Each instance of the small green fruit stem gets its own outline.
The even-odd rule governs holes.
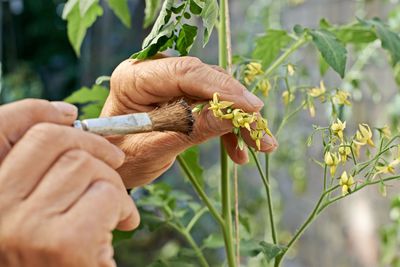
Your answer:
[[[221,177],[221,195],[222,217],[224,221],[223,234],[228,265],[230,267],[236,267],[232,226],[231,203],[231,189],[229,173],[229,161],[227,153],[223,145],[221,139],[220,144]],[[219,62],[220,67],[230,71],[231,55],[229,21],[229,11],[228,0],[220,0],[219,21]]]

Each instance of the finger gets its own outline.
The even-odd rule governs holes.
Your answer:
[[[28,99],[0,106],[0,164],[6,154],[10,151],[12,146],[18,141],[29,128],[38,123],[45,122],[67,125],[71,125],[77,116],[77,108],[70,104],[63,102],[51,102],[44,100],[32,99]]]
[[[223,144],[228,154],[232,160],[236,163],[241,165],[244,164],[248,163],[249,159],[248,158],[247,148],[245,146],[242,151],[238,146],[238,143],[237,138],[234,133],[229,133],[222,136],[222,138]]]
[[[67,152],[54,164],[27,200],[37,205],[41,203],[45,206],[44,208],[53,214],[56,213],[62,213],[68,210],[78,199],[85,191],[89,185],[99,180],[107,181],[113,184],[120,190],[120,195],[127,195],[123,199],[122,208],[122,215],[124,220],[126,220],[125,225],[127,228],[132,227],[136,224],[136,219],[132,217],[135,207],[132,200],[128,195],[120,177],[116,171],[102,161],[95,158],[86,151],[75,149]],[[52,205],[48,206],[49,201]]]
[[[94,227],[93,231],[97,231],[97,234],[101,236],[105,233],[112,231],[118,224],[120,222],[126,219],[123,209],[122,203],[125,196],[121,194],[119,189],[114,185],[108,182],[102,180],[98,180],[89,186],[86,192],[82,196],[70,209],[66,214],[67,218],[86,218],[76,223],[86,229],[88,225]],[[136,219],[135,224],[132,229],[137,227],[139,223],[139,215],[136,209],[132,209],[132,213]]]
[[[124,162],[124,155],[122,151],[102,137],[80,131],[71,127],[44,123],[33,126],[17,144],[13,148],[4,160],[0,172],[0,190],[5,192],[12,191],[12,199],[25,199],[34,189],[51,166],[55,163],[58,158],[66,152],[73,149],[81,149],[86,151],[95,157],[105,162],[113,168],[119,167]]]
[[[124,97],[124,102],[127,109],[137,110],[139,106],[145,106],[157,103],[166,102],[176,97],[185,96],[189,98],[194,98],[211,99],[215,92],[219,93],[221,99],[234,102],[237,108],[241,108],[249,112],[257,111],[263,106],[263,102],[257,97],[251,93],[239,82],[229,75],[201,62],[199,59],[191,57],[182,57],[178,58],[165,58],[156,60],[140,61],[126,60],[117,67],[113,74],[111,82],[112,94],[111,96]],[[130,110],[124,110],[123,112],[127,112]]]

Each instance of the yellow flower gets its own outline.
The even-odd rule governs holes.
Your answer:
[[[390,139],[392,135],[391,131],[389,127],[390,126],[385,125],[384,127],[380,129],[381,132],[383,136],[384,137],[388,139]]]
[[[308,109],[311,117],[315,117],[315,107],[313,101],[308,101]]]
[[[340,159],[341,162],[344,163],[346,162],[348,157],[351,153],[351,149],[348,144],[343,143],[339,146],[338,151]]]
[[[238,128],[240,127],[245,128],[250,131],[251,131],[250,124],[254,122],[256,117],[254,114],[249,114],[244,112],[240,109],[234,109],[232,113],[232,122],[234,126],[234,127]]]
[[[395,174],[395,167],[400,164],[400,159],[398,158],[388,164],[389,165],[383,166],[378,166],[376,167],[377,171],[374,176],[378,175],[379,174],[386,174],[388,173]]]
[[[360,155],[360,151],[361,147],[360,145],[353,142],[352,145],[353,152],[355,157],[358,158]]]
[[[323,81],[320,81],[320,86],[318,87],[313,88],[308,91],[308,93],[311,97],[318,98],[316,97],[321,97],[325,94],[326,90],[325,86]]]
[[[261,140],[263,136],[263,131],[255,130],[251,131],[250,130],[250,135],[251,137],[255,142],[258,150],[262,149],[261,148]]]
[[[337,165],[339,164],[339,159],[337,153],[326,152],[325,156],[324,157],[325,164],[330,167],[330,172],[331,176],[334,176],[336,172]]]
[[[288,64],[287,67],[287,71],[289,76],[293,76],[295,72],[295,68],[294,65],[290,64]]]
[[[265,97],[268,97],[269,93],[269,92],[271,89],[271,85],[268,79],[264,79],[260,81],[257,85],[257,90],[261,91]]]
[[[234,116],[224,113],[224,110],[231,107],[234,103],[233,102],[225,101],[219,101],[219,95],[218,93],[214,93],[213,96],[213,100],[209,102],[210,106],[208,109],[213,111],[214,116],[221,119],[228,119]]]
[[[345,171],[341,174],[339,185],[342,186],[342,194],[345,195],[349,193],[350,193],[350,188],[355,184],[353,176],[348,176],[347,172]]]
[[[347,121],[343,122],[339,119],[337,119],[337,121],[331,125],[331,129],[333,133],[337,135],[342,141],[344,136],[343,133],[343,132],[346,127],[346,122]]]
[[[294,101],[295,97],[293,94],[289,93],[290,92],[286,90],[286,92],[285,90],[282,94],[282,99],[285,106],[286,106],[293,101]]]
[[[247,85],[250,85],[255,79],[257,75],[263,74],[262,66],[260,63],[256,62],[252,62],[248,64],[247,63],[244,73],[245,74],[244,81]]]
[[[261,140],[265,134],[272,136],[272,134],[268,127],[268,123],[267,120],[256,114],[254,114],[255,120],[255,128],[250,130],[250,135],[251,137],[255,142],[258,149],[259,151],[261,148]]]
[[[356,136],[354,142],[355,143],[361,146],[368,144],[369,145],[373,147],[375,146],[372,139],[373,134],[368,124],[361,124],[359,125],[359,129],[356,133]]]
[[[338,90],[333,98],[333,100],[336,104],[341,105],[351,105],[351,103],[348,99],[350,95],[351,94],[347,92],[342,90]]]

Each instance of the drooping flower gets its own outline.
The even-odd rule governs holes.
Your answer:
[[[286,106],[293,101],[294,101],[295,97],[294,94],[293,94],[286,90],[282,94],[282,99],[285,106]]]
[[[325,155],[324,158],[325,164],[330,167],[330,172],[331,176],[334,176],[336,172],[337,165],[339,164],[339,159],[337,153],[332,153],[328,151]]]
[[[395,167],[400,164],[400,160],[399,157],[388,164],[383,166],[378,166],[376,167],[377,171],[374,176],[378,175],[379,174],[386,174],[388,173],[395,174]]]
[[[268,79],[264,79],[262,80],[258,83],[256,89],[257,87],[257,90],[261,91],[265,97],[268,97],[269,93],[271,89],[271,85]]]
[[[234,109],[232,112],[232,122],[235,128],[236,127],[240,127],[245,128],[250,131],[251,131],[250,124],[254,122],[255,120],[255,115],[253,114],[249,114],[244,112],[240,109]]]
[[[313,101],[311,99],[307,104],[309,112],[311,117],[315,117],[315,106]]]
[[[338,120],[332,124],[331,127],[332,132],[337,135],[340,139],[341,140],[343,140],[344,135],[343,132],[346,127],[346,121],[342,122],[340,119],[336,119]]]
[[[350,97],[350,93],[347,92],[342,90],[338,90],[334,96],[333,99],[334,103],[338,104],[339,105],[351,105],[351,102],[347,99]]]
[[[325,94],[326,90],[325,86],[323,81],[321,79],[320,84],[320,85],[321,86],[312,88],[308,91],[308,95],[310,95],[310,96],[315,98],[320,97],[321,97]]]
[[[252,62],[248,64],[247,63],[244,73],[244,82],[248,85],[249,85],[255,80],[256,76],[263,74],[262,66],[260,63],[256,62]]]
[[[357,130],[356,135],[354,142],[355,143],[361,146],[368,144],[369,145],[373,147],[375,146],[374,143],[372,139],[373,135],[371,130],[368,124],[360,124],[359,126],[359,130]]]
[[[287,71],[289,76],[293,76],[295,72],[295,68],[294,65],[290,64],[288,64],[287,67]]]
[[[338,151],[340,159],[341,162],[344,163],[346,162],[351,153],[351,149],[348,144],[343,143],[339,145]]]
[[[342,186],[342,195],[346,195],[346,194],[350,193],[351,187],[352,186],[355,184],[353,176],[349,175],[348,175],[346,171],[344,171],[341,176],[340,178],[339,185]]]

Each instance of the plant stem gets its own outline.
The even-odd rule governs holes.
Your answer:
[[[273,243],[276,244],[278,243],[276,227],[275,226],[274,213],[272,199],[270,188],[269,179],[269,156],[270,155],[266,154],[266,171],[267,175],[265,175],[262,169],[262,167],[257,156],[253,150],[249,149],[252,156],[256,163],[260,176],[261,177],[266,191],[268,207],[268,211],[270,223],[271,231],[271,235]]]
[[[220,144],[221,177],[221,194],[222,216],[224,223],[222,228],[228,265],[230,267],[236,267],[235,257],[233,237],[232,226],[231,203],[231,190],[229,172],[229,162],[227,153],[221,139]],[[229,17],[229,11],[228,0],[220,0],[219,19],[219,66],[229,71],[230,71],[231,65],[231,51],[230,40]]]
[[[189,180],[192,184],[195,190],[199,196],[208,208],[211,214],[216,220],[218,224],[222,227],[224,227],[224,222],[218,211],[216,209],[204,191],[187,165],[187,164],[183,158],[179,155],[178,155],[177,159],[185,174]]]
[[[265,76],[267,76],[269,75],[285,61],[291,54],[297,50],[303,45],[308,42],[305,36],[302,36],[295,42],[278,58],[274,62],[265,72]]]

